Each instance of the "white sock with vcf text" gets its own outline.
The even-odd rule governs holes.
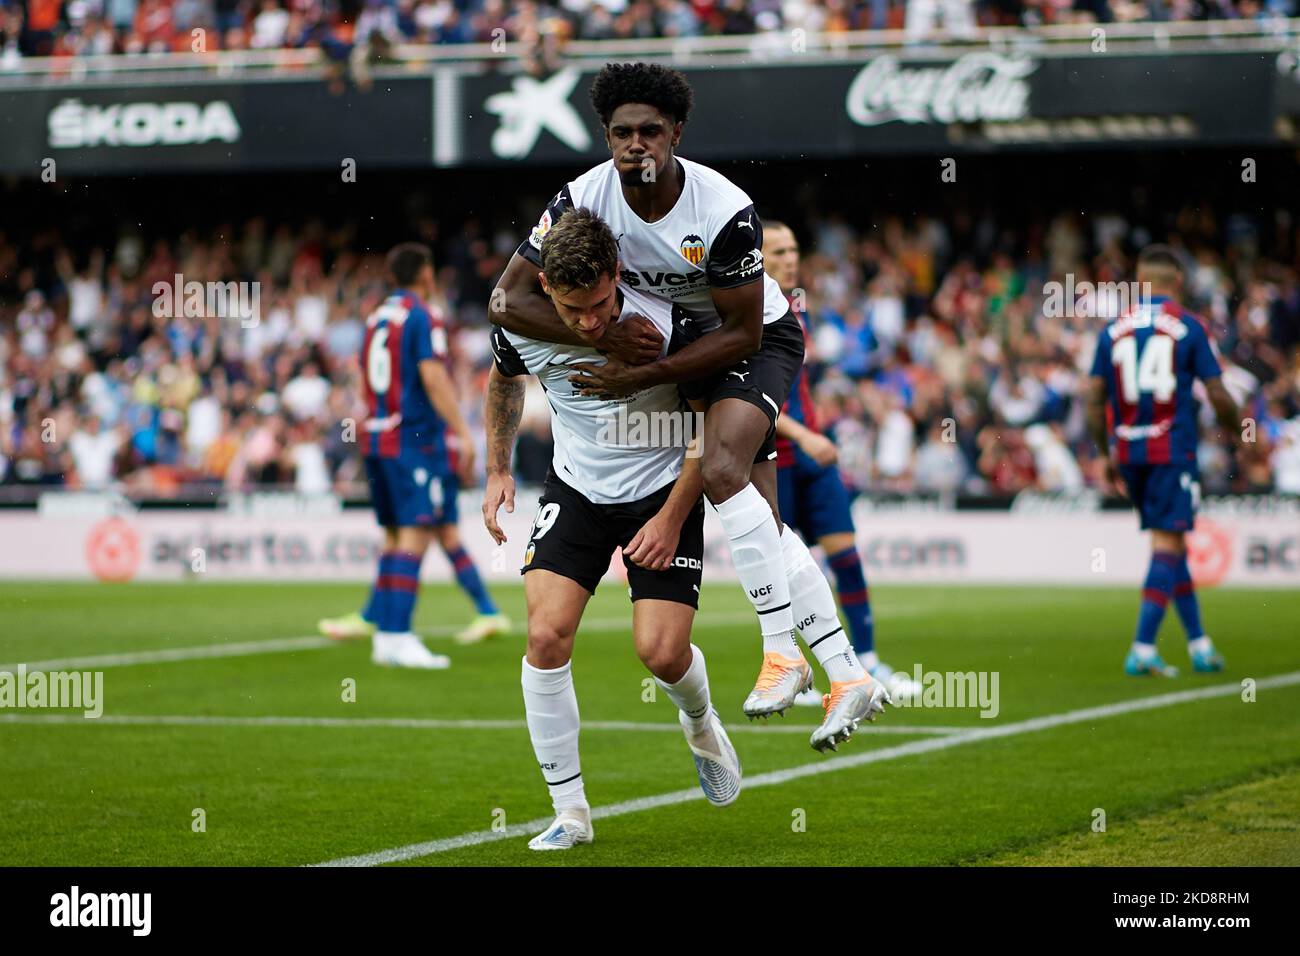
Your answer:
[[[734,568],[746,594],[758,615],[766,653],[779,653],[791,660],[801,658],[802,654],[795,639],[789,587],[782,553],[780,532],[770,506],[756,487],[750,483],[738,493],[715,506],[730,545]]]
[[[536,669],[523,659],[521,677],[528,729],[533,747],[556,812],[569,807],[588,808],[581,772],[578,746],[580,722],[578,705],[571,674],[571,661],[556,669]]]

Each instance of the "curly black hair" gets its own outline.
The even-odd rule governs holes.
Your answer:
[[[643,103],[654,107],[677,122],[686,122],[693,104],[693,93],[686,79],[679,71],[656,64],[639,63],[609,63],[604,66],[593,81],[590,91],[590,99],[603,124],[608,127],[613,112],[620,106],[627,103]]]

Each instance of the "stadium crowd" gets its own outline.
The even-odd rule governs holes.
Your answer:
[[[594,40],[782,33],[798,28],[810,33],[905,28],[916,37],[938,33],[960,36],[975,26],[1222,19],[1255,19],[1296,15],[1297,0],[557,0],[553,2],[492,0],[0,0],[0,71],[22,57],[183,52],[223,49],[319,48],[333,60],[347,59],[352,49],[369,43],[453,44],[507,40],[531,49],[574,39]],[[195,47],[195,29],[204,30],[202,47]]]
[[[236,226],[229,242],[195,231],[155,241],[125,230],[112,247],[71,250],[54,227],[24,238],[0,233],[0,484],[116,488],[135,494],[164,496],[277,485],[305,493],[361,491],[362,476],[355,443],[361,408],[357,360],[367,315],[383,296],[382,250],[363,252],[350,231],[311,221],[303,229],[254,217]],[[1097,485],[1099,478],[1079,399],[1106,306],[1072,308],[1086,284],[1130,279],[1134,251],[1155,237],[1117,213],[1081,217],[1063,210],[1015,231],[966,210],[944,218],[884,219],[870,227],[821,212],[793,224],[805,246],[801,292],[815,330],[810,365],[820,426],[837,441],[845,480],[859,492],[956,492],[1005,496],[1029,489],[1069,492]],[[1300,227],[1282,210],[1272,222],[1211,214],[1190,205],[1177,214],[1170,239],[1187,255],[1190,302],[1214,328],[1230,389],[1254,422],[1252,439],[1235,457],[1207,421],[1201,461],[1205,491],[1300,491]],[[470,219],[451,232],[426,218],[417,231],[437,251],[441,309],[449,320],[453,369],[481,446],[481,397],[489,361],[487,304],[494,283],[520,238],[519,227]],[[167,317],[176,275],[187,281],[256,281],[259,300],[256,324],[211,315]],[[516,458],[521,480],[540,481],[550,458],[546,401],[533,393]],[[1066,302],[1053,304],[1050,282],[1068,279]]]

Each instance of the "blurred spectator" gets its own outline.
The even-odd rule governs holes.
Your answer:
[[[91,414],[83,421],[82,426],[70,436],[68,443],[77,479],[81,487],[88,490],[99,490],[107,488],[114,478],[113,465],[121,443],[120,438],[113,430],[104,430],[98,417]]]
[[[759,57],[788,52],[792,29],[811,33],[904,28],[909,43],[934,38],[969,38],[976,27],[1070,23],[1226,19],[1259,20],[1296,15],[1297,0],[987,0],[977,4],[972,0],[561,0],[508,3],[503,0],[352,0],[346,3],[303,0],[10,0],[0,4],[0,70],[22,57],[192,51],[194,28],[213,29],[216,36],[201,49],[320,48],[332,66],[335,86],[343,81],[345,63],[359,86],[369,84],[369,66],[400,43],[437,44],[493,43],[497,51],[521,56],[529,73],[548,74],[561,66],[563,49],[569,40],[651,39],[704,35],[755,36],[750,52]]]
[[[242,222],[165,237],[128,232],[99,247],[72,246],[56,233],[0,233],[0,484],[123,487],[138,494],[171,494],[187,487],[245,489],[265,482],[315,493],[326,488],[357,493],[363,486],[355,445],[361,408],[358,359],[367,315],[382,300],[382,251],[316,219],[296,226],[265,213]],[[1026,490],[1071,493],[1099,482],[1079,402],[1103,315],[1060,317],[1044,313],[1044,283],[1071,271],[1078,279],[1128,276],[1139,245],[1153,238],[1135,215],[1064,216],[1049,208],[1018,227],[965,207],[942,218],[849,222],[836,199],[810,193],[796,228],[808,240],[801,278],[813,339],[808,365],[818,422],[838,446],[841,472],[856,492],[951,492],[1010,495]],[[1188,306],[1209,320],[1222,354],[1225,385],[1256,424],[1256,440],[1236,452],[1221,438],[1205,410],[1200,467],[1206,493],[1300,489],[1300,230],[1290,223],[1275,248],[1237,246],[1232,237],[1252,231],[1198,199],[1181,208],[1153,210],[1147,221],[1174,223],[1189,266]],[[518,227],[504,211],[499,220],[412,221],[413,233],[446,237],[436,242],[440,307],[450,318],[452,368],[482,443],[482,420],[476,406],[490,354],[485,337],[487,299],[516,242]],[[257,276],[261,291],[261,321],[247,329],[235,318],[156,318],[150,281],[179,272],[198,282]],[[532,387],[515,460],[521,480],[543,478],[551,453],[545,396]]]

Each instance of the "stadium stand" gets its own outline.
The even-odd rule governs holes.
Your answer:
[[[1106,306],[1088,317],[1052,316],[1046,284],[1072,275],[1075,286],[1128,280],[1136,248],[1156,238],[1175,242],[1187,257],[1191,305],[1210,323],[1224,357],[1231,390],[1258,424],[1258,440],[1231,463],[1224,442],[1204,441],[1202,471],[1209,492],[1300,491],[1300,283],[1297,278],[1300,225],[1284,210],[1244,211],[1186,198],[1127,213],[1097,204],[1082,218],[1059,189],[1057,204],[1018,216],[1004,205],[997,218],[974,201],[908,215],[883,201],[860,213],[838,204],[834,185],[779,201],[779,172],[748,183],[761,205],[794,225],[806,250],[802,279],[815,332],[812,368],[819,419],[839,444],[843,475],[857,492],[948,492],[1006,497],[1026,489],[1068,492],[1095,486],[1099,478],[1077,399]],[[294,217],[280,210],[217,224],[152,233],[122,226],[112,239],[88,239],[57,227],[0,233],[0,482],[13,497],[25,486],[114,487],[145,497],[205,494],[265,486],[359,494],[359,463],[342,424],[359,416],[356,360],[365,316],[380,297],[383,242],[360,232],[357,221]],[[455,374],[466,396],[482,395],[489,292],[544,193],[485,216],[434,219],[413,212],[408,230],[433,243],[445,310],[452,319]],[[192,280],[257,280],[263,289],[259,324],[249,329],[229,320],[156,317],[152,287],[179,273]],[[545,402],[538,400],[518,452],[521,477],[539,480],[549,457]],[[466,399],[481,439],[478,401]],[[951,456],[945,424],[961,452]]]
[[[0,0],[0,71],[23,57],[70,57],[113,54],[150,54],[194,51],[194,29],[205,30],[205,50],[323,49],[331,58],[346,59],[353,46],[370,43],[440,45],[518,41],[526,46],[549,46],[573,40],[641,40],[657,38],[760,35],[802,29],[808,33],[903,29],[916,38],[934,33],[961,37],[977,26],[1033,26],[1078,23],[1122,23],[1226,19],[1257,20],[1295,15],[1296,0],[965,0],[699,0],[560,0],[553,4],[494,0],[109,0]]]

